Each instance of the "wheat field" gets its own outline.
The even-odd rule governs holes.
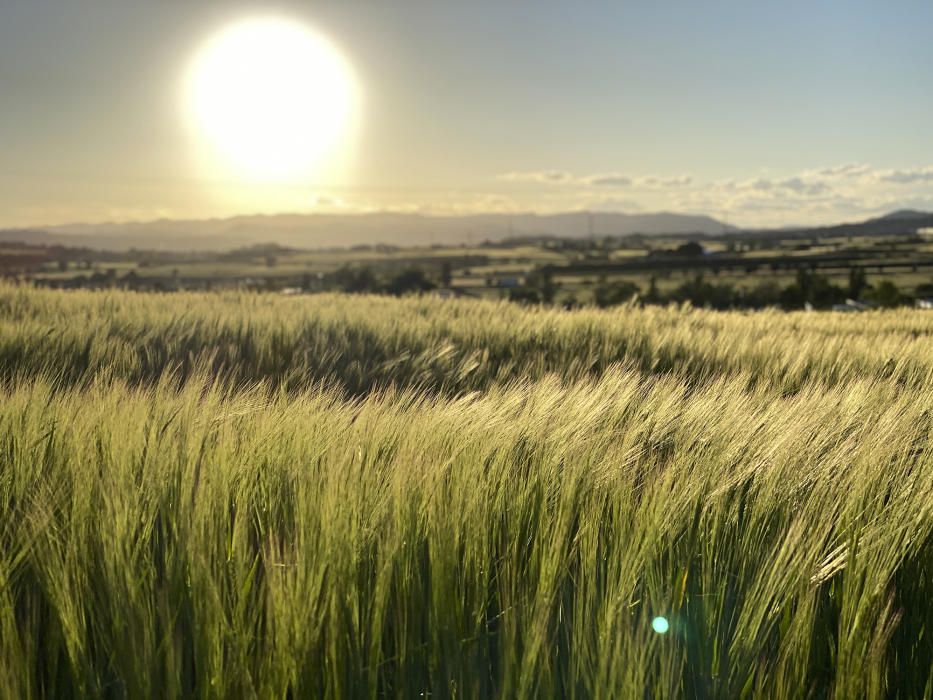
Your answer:
[[[850,314],[718,312],[632,305],[608,311],[539,309],[494,302],[322,295],[69,293],[0,284],[0,695],[7,697],[361,697],[834,698],[933,697],[933,315],[910,310]]]

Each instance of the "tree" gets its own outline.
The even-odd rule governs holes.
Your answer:
[[[736,293],[732,286],[727,284],[713,284],[705,282],[702,272],[677,288],[674,293],[674,298],[680,301],[688,301],[695,306],[708,306],[719,309],[725,309],[735,305]]]
[[[614,283],[607,282],[605,276],[601,276],[599,281],[593,292],[594,303],[600,308],[604,308],[621,304],[629,301],[640,293],[640,288],[636,285],[628,281],[622,281]]]
[[[649,288],[644,300],[650,303],[659,303],[661,300],[660,294],[657,285],[657,279],[655,275],[652,275],[649,280]]]
[[[869,298],[880,306],[886,308],[892,308],[900,305],[904,303],[905,299],[896,284],[889,280],[884,280],[879,283],[870,291]]]
[[[391,294],[397,296],[401,296],[408,293],[420,293],[434,289],[436,285],[427,278],[423,271],[417,268],[410,268],[400,273],[391,279],[386,290]]]
[[[540,298],[537,291],[535,289],[525,288],[516,288],[509,290],[508,298],[510,301],[517,302],[524,304],[536,304],[540,303]]]
[[[451,286],[452,282],[452,264],[448,261],[444,261],[441,266],[441,282],[442,286],[447,287]]]
[[[679,245],[676,249],[674,253],[681,256],[694,257],[702,256],[705,252],[704,248],[701,244],[694,241],[692,241]]]
[[[357,269],[352,268],[348,266],[344,266],[333,273],[333,280],[335,285],[344,292],[351,293],[370,293],[378,291],[378,281],[372,270],[368,267],[364,267]]]
[[[543,302],[549,304],[553,303],[555,298],[558,287],[557,283],[553,280],[553,273],[548,268],[538,268],[529,274],[526,280],[525,288],[535,291],[536,296]]]
[[[807,302],[818,308],[824,308],[836,303],[844,302],[846,295],[846,290],[832,284],[825,276],[819,275],[805,268],[798,268],[796,278],[796,282],[780,292],[780,304],[786,308],[799,308]]]
[[[868,286],[865,273],[864,268],[860,267],[852,267],[849,271],[848,293],[850,299],[858,299]]]
[[[743,296],[742,305],[751,308],[762,308],[779,304],[781,297],[781,291],[778,285],[772,281],[763,281],[747,290]]]
[[[553,279],[553,273],[549,270],[542,270],[540,277],[540,283],[539,287],[543,303],[552,304],[556,294],[557,286]]]

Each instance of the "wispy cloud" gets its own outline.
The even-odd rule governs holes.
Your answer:
[[[814,196],[823,194],[829,191],[830,187],[827,183],[819,181],[808,181],[798,175],[778,182],[778,187],[801,195]]]
[[[513,172],[505,173],[499,176],[499,179],[510,182],[531,183],[558,185],[575,183],[577,179],[574,175],[568,172],[559,170],[543,170],[541,171]]]
[[[823,177],[858,177],[869,173],[871,170],[870,166],[863,164],[851,163],[842,165],[819,169],[814,174]]]
[[[661,176],[651,175],[635,176],[614,172],[587,174],[577,174],[563,170],[549,170],[508,172],[498,176],[500,180],[516,183],[530,183],[554,186],[572,186],[580,188],[655,188],[682,187],[690,184],[693,178],[689,175]]]
[[[642,186],[649,187],[672,188],[684,187],[691,184],[693,180],[692,176],[688,175],[677,175],[679,176],[667,177],[648,176],[639,179],[637,183]]]
[[[905,184],[933,182],[933,167],[920,168],[905,170],[890,170],[884,171],[878,174],[879,179],[885,182],[900,184]]]
[[[618,174],[605,174],[601,175],[595,175],[584,178],[585,183],[597,187],[630,187],[633,183],[633,179],[629,176]]]
[[[744,226],[826,223],[862,218],[905,207],[925,209],[933,208],[933,194],[928,191],[933,178],[933,165],[898,169],[879,169],[863,163],[844,163],[779,174],[766,173],[742,179],[699,180],[689,175],[665,176],[609,172],[582,174],[562,169],[507,173],[497,179],[528,186],[517,198],[527,209],[575,208],[608,208],[632,211],[667,210],[710,214]]]

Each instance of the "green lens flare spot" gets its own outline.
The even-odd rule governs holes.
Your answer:
[[[667,619],[662,616],[658,616],[653,619],[651,623],[652,628],[656,633],[661,634],[666,634],[669,630],[669,623]]]

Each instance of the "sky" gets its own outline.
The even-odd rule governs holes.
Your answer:
[[[208,0],[0,0],[0,226],[36,226],[75,222],[217,217],[250,213],[399,210],[432,213],[589,210],[703,213],[743,226],[779,226],[857,220],[899,208],[933,208],[933,6],[928,0],[748,0],[572,2],[417,2],[215,2]],[[325,36],[349,66],[359,93],[351,130],[332,162],[291,180],[265,182],[241,170],[204,167],[204,138],[193,134],[185,89],[194,62],[210,38],[234,22],[277,17]],[[316,96],[316,77],[294,87]]]

